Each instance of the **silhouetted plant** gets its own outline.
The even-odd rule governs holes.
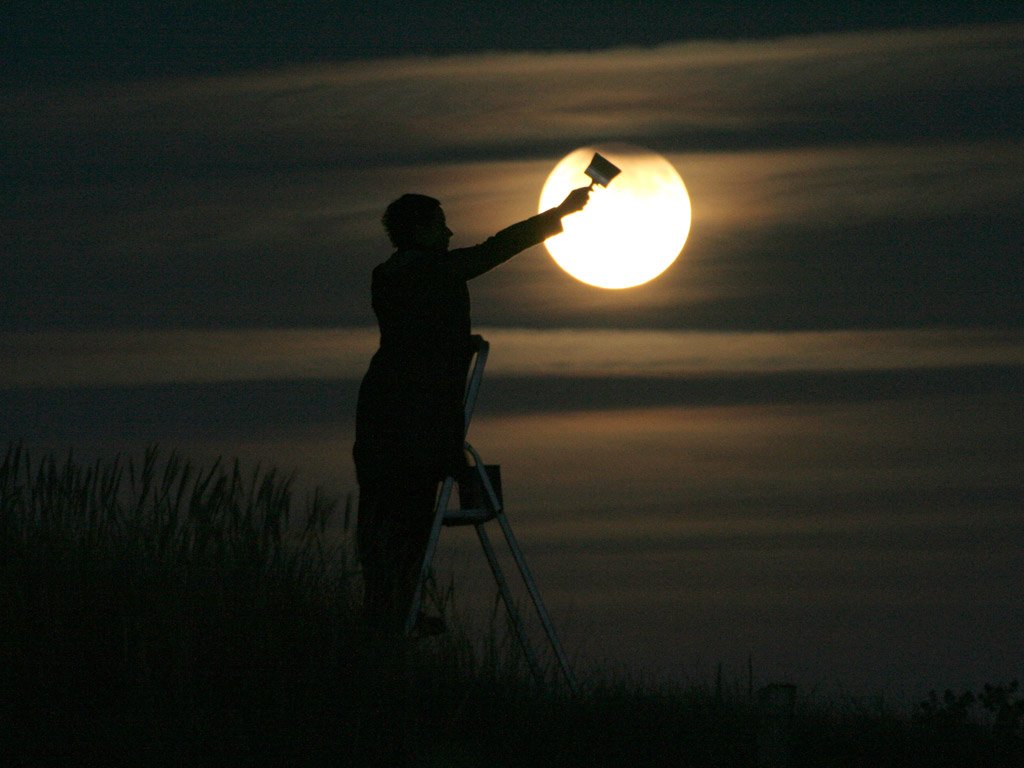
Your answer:
[[[336,504],[317,491],[306,501],[304,521],[292,523],[291,479],[272,470],[243,472],[238,462],[201,469],[172,452],[161,462],[157,448],[148,449],[140,462],[118,456],[110,461],[79,465],[70,451],[63,463],[50,454],[37,461],[21,446],[13,445],[0,463],[0,578],[3,588],[4,676],[21,691],[50,702],[64,698],[113,696],[148,686],[189,696],[227,685],[259,692],[286,676],[288,653],[312,637],[337,643],[339,621],[348,615],[350,565],[342,537],[327,546],[323,534]]]
[[[948,688],[940,697],[935,691],[931,691],[927,700],[920,702],[913,719],[918,728],[922,729],[927,738],[923,744],[922,755],[929,755],[933,765],[978,765],[1015,766],[1024,764],[1024,734],[1021,729],[1024,716],[1024,699],[1016,697],[1018,680],[1005,685],[985,684],[982,693],[964,691],[958,694]],[[975,712],[979,703],[988,716]]]
[[[1015,679],[1005,685],[997,685],[985,684],[983,692],[979,695],[978,699],[984,708],[994,716],[993,728],[1000,733],[1010,735],[1024,735],[1024,698],[1016,696],[1019,689],[1019,681]]]
[[[148,449],[139,461],[121,456],[88,464],[48,454],[36,460],[19,445],[11,445],[0,461],[0,743],[11,756],[17,739],[29,743],[16,754],[26,764],[50,764],[129,754],[132,762],[379,765],[510,766],[751,766],[756,716],[751,700],[753,671],[744,684],[727,685],[719,669],[712,684],[669,685],[577,670],[583,695],[569,699],[561,688],[536,686],[512,634],[495,613],[481,643],[457,622],[454,583],[430,582],[427,595],[449,619],[449,634],[420,645],[381,642],[359,619],[357,574],[350,548],[351,497],[341,525],[332,524],[336,503],[315,490],[301,507],[292,502],[292,477],[219,460],[204,468],[175,454]],[[1024,703],[1016,683],[986,686],[981,694],[932,693],[908,721],[875,703],[838,709],[797,704],[792,766],[1022,765]],[[993,721],[991,729],[975,719],[979,706]]]
[[[919,704],[919,721],[932,724],[945,731],[953,731],[965,728],[972,722],[970,713],[977,699],[969,690],[956,695],[952,690],[947,689],[940,698],[936,691],[929,692],[929,698]]]

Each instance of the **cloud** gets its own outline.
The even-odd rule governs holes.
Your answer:
[[[841,223],[887,220],[896,217],[909,222],[939,215],[957,214],[1002,205],[1020,191],[1024,168],[1019,141],[968,143],[887,144],[863,146],[834,146],[777,150],[669,155],[674,164],[686,174],[687,184],[695,201],[695,217],[702,225],[745,231],[778,224],[803,224],[839,216]]]
[[[624,377],[632,379],[786,374],[800,372],[861,372],[942,369],[985,366],[1024,366],[1024,334],[1018,331],[935,329],[775,333],[484,328],[482,332],[495,346],[487,367],[489,378],[548,378],[593,379]],[[361,378],[379,340],[375,328],[273,329],[67,332],[58,331],[6,334],[0,338],[0,388],[16,389],[41,388],[135,386],[251,381],[354,380]]]
[[[494,340],[496,351],[491,369],[495,376],[670,377],[801,372],[903,370],[988,365],[1024,365],[1024,335],[1016,332],[935,329],[860,331],[769,333],[662,331],[570,330],[530,330],[487,329],[484,334]]]
[[[1022,96],[1012,87],[1019,80],[1024,52],[1018,25],[935,30],[825,35],[750,42],[688,43],[587,53],[501,53],[315,65],[216,77],[172,79],[15,94],[6,100],[7,133],[33,161],[45,161],[46,147],[74,154],[102,152],[132,162],[276,164],[343,162],[354,166],[462,159],[496,153],[520,157],[577,143],[627,139],[684,149],[725,149],[902,138],[908,133],[953,137],[1016,137],[1021,125]]]
[[[694,202],[694,224],[683,260],[641,293],[610,294],[581,288],[561,277],[539,248],[474,286],[478,318],[498,325],[579,324],[723,328],[1010,323],[1019,316],[1022,272],[1016,249],[1024,230],[1016,205],[1022,192],[1024,89],[1016,88],[1024,62],[1019,26],[1006,25],[928,31],[845,34],[744,42],[690,43],[586,53],[482,54],[304,66],[228,75],[28,89],[8,87],[0,104],[4,169],[15,195],[2,216],[12,260],[0,314],[0,328],[214,325],[372,325],[366,299],[369,270],[388,253],[378,217],[386,203],[404,191],[427,191],[443,199],[459,244],[473,243],[532,211],[548,168],[575,146],[615,139],[646,145],[667,155],[682,173]],[[927,247],[928,270],[907,245]]]

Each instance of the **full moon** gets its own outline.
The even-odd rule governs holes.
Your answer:
[[[541,193],[538,210],[544,211],[558,205],[572,189],[587,185],[590,180],[584,173],[596,151],[622,170],[605,188],[595,185],[586,209],[563,218],[563,232],[544,241],[548,251],[559,266],[576,279],[593,286],[610,289],[628,288],[648,282],[662,273],[676,260],[686,241],[691,223],[691,205],[685,185],[675,168],[661,155],[639,147],[621,144],[579,148],[562,159],[549,174]]]

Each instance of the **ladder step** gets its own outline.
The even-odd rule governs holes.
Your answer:
[[[495,518],[497,513],[493,510],[485,508],[478,508],[474,509],[463,509],[449,510],[444,514],[443,523],[447,527],[467,525],[475,525],[484,523]]]

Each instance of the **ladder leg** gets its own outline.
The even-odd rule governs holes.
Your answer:
[[[538,685],[543,685],[543,674],[536,656],[529,641],[521,616],[515,605],[511,592],[492,545],[482,523],[474,526],[505,605],[506,610],[514,625],[519,642],[526,656],[529,665]]]
[[[484,487],[491,508],[495,513],[525,585],[529,592],[537,613],[569,687],[574,695],[578,690],[576,681],[534,580],[504,512],[503,507],[486,471],[486,467],[479,455],[470,444],[466,443],[467,449],[474,458],[478,475]],[[521,631],[521,641],[526,649],[525,631],[519,629],[517,624],[517,631]],[[482,532],[482,527],[478,525],[478,531]],[[506,603],[511,607],[506,598]]]
[[[576,694],[578,690],[577,683],[561,645],[535,582],[517,542],[504,512],[500,511],[496,516],[504,534],[510,550],[534,604],[538,616],[543,626],[551,646],[554,651],[566,680],[572,693]]]
[[[443,482],[437,498],[433,523],[421,566],[420,573],[412,601],[403,628],[404,634],[409,635],[415,626],[422,600],[423,587],[429,575],[433,558],[437,545],[444,517],[452,490],[454,478],[448,477]]]
[[[495,513],[510,549],[572,694],[578,693],[577,684],[534,580],[503,511],[501,500],[491,483],[482,460],[467,442],[466,447],[473,456],[487,499],[487,507]],[[543,684],[540,666],[530,644],[519,612],[515,607],[506,579],[482,523],[476,523],[475,527],[483,549],[529,664],[539,684]],[[414,596],[405,622],[404,631],[407,636],[414,628],[422,600],[423,585],[428,577],[454,483],[453,477],[447,477],[442,484],[435,509],[435,515]],[[475,404],[490,346],[481,336],[472,336],[475,359],[464,397],[464,424],[467,431]]]

